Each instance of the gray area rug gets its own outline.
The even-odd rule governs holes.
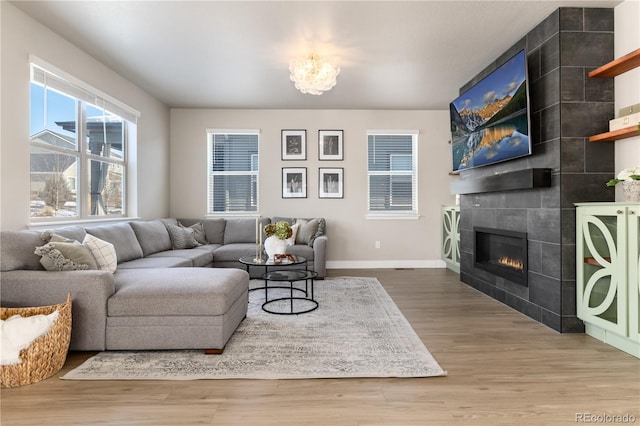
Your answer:
[[[109,351],[99,353],[61,378],[76,380],[183,380],[206,379],[286,379],[380,377],[420,377],[443,376],[447,373],[439,366],[390,297],[375,278],[340,277],[317,281],[315,285],[315,297],[320,307],[311,313],[289,316],[273,315],[262,311],[261,306],[264,300],[264,292],[260,290],[250,292],[249,313],[228,343],[222,355],[204,355],[202,351]],[[263,281],[251,280],[251,287],[261,286]]]

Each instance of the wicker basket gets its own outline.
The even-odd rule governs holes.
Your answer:
[[[42,314],[47,315],[59,310],[58,318],[47,333],[33,341],[31,345],[20,352],[21,364],[0,366],[0,384],[2,388],[10,388],[34,383],[50,377],[58,372],[63,366],[65,362],[70,340],[71,328],[71,294],[68,294],[66,303],[56,305],[20,308],[0,308],[0,319],[5,320],[16,314],[25,317]]]

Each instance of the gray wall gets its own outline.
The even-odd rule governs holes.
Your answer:
[[[608,120],[614,117],[614,94],[613,79],[588,79],[587,72],[613,59],[614,22],[612,9],[561,8],[547,18],[464,87],[461,92],[490,72],[523,47],[527,52],[530,87],[530,103],[534,149],[532,156],[495,165],[461,172],[460,179],[471,179],[533,167],[552,168],[552,187],[537,189],[465,195],[461,196],[461,280],[555,330],[565,332],[583,332],[583,324],[576,318],[575,289],[575,202],[613,201],[614,190],[603,185],[614,174],[614,145],[610,143],[588,143],[588,136],[608,130]],[[524,287],[473,267],[473,226],[498,228],[528,233],[529,287]]]

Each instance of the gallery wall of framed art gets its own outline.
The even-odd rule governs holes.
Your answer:
[[[307,129],[281,129],[281,161],[307,161]],[[318,199],[339,199],[344,198],[344,168],[319,167],[318,172]],[[328,130],[320,129],[318,133],[318,161],[344,161],[344,130]],[[307,198],[307,167],[282,167],[282,199]]]

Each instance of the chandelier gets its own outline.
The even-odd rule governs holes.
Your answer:
[[[303,59],[291,60],[289,68],[291,73],[290,77],[298,90],[305,94],[320,95],[325,91],[332,89],[336,84],[336,80],[337,76],[340,72],[340,68],[335,65],[328,60],[322,58],[316,54],[312,54]]]

